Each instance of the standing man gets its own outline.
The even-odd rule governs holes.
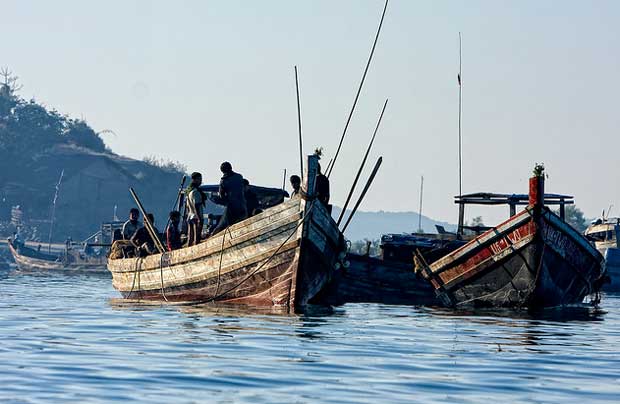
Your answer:
[[[229,226],[238,222],[248,217],[247,206],[245,198],[245,187],[242,175],[233,171],[231,164],[228,161],[221,164],[220,169],[223,174],[219,188],[219,194],[211,198],[213,202],[225,206],[225,210],[221,219],[212,233],[215,234]]]
[[[316,182],[315,186],[316,196],[319,201],[323,203],[329,213],[331,214],[332,207],[329,205],[330,193],[330,188],[329,179],[325,175],[321,173],[321,168],[319,163],[317,170]]]
[[[175,211],[170,212],[169,217],[170,221],[165,231],[166,239],[166,243],[168,251],[172,251],[178,249],[182,247],[181,239],[181,235],[178,227],[180,220],[180,212],[175,210]]]
[[[132,208],[129,213],[129,219],[123,224],[122,231],[122,235],[124,240],[130,240],[134,233],[143,225],[139,221],[140,213],[137,208]]]
[[[293,190],[291,194],[291,198],[300,195],[301,187],[301,178],[297,175],[292,175],[290,178],[290,183],[292,187]]]
[[[206,199],[205,195],[199,188],[202,183],[202,177],[201,173],[195,172],[191,174],[191,183],[186,192],[186,204],[188,215],[187,223],[188,225],[188,246],[196,245],[201,241],[204,218],[203,216]]]

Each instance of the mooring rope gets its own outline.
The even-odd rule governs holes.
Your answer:
[[[165,256],[169,268],[169,259],[167,255],[169,253],[166,251],[160,254],[160,274],[161,290],[161,294],[166,302],[168,301],[165,292],[163,276],[163,261]]]
[[[127,299],[130,298],[135,286],[136,277],[139,276],[138,265],[140,258],[136,258],[135,264],[134,267],[134,276],[132,281],[132,285],[130,289],[128,296],[127,294]]]
[[[223,236],[222,234],[222,240],[220,254],[219,261],[218,274],[216,292],[215,290],[214,296],[217,296],[219,291],[221,278],[221,271],[223,259],[223,254],[225,241],[226,233],[227,231],[230,235],[231,241],[232,239],[232,234],[230,231],[230,226],[225,229]],[[232,247],[232,243],[230,240],[229,242]]]

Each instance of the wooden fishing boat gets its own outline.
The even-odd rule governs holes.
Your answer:
[[[584,233],[587,239],[593,243],[597,249],[605,258],[605,266],[610,282],[603,285],[603,291],[610,292],[620,292],[620,218],[604,218],[606,217],[597,220],[588,227]]]
[[[346,257],[346,264],[336,270],[328,286],[321,294],[318,300],[323,304],[340,305],[347,303],[375,303],[399,305],[441,305],[435,294],[434,290],[428,282],[414,272],[413,261],[406,263],[381,259],[381,258],[349,253]]]
[[[7,244],[18,269],[25,271],[38,270],[55,271],[78,272],[94,272],[105,273],[107,260],[105,256],[89,256],[78,250],[68,250],[60,251],[56,254],[52,253],[45,253],[29,247],[22,243],[15,243],[11,241]]]
[[[545,199],[555,200],[563,216],[564,205],[572,202],[572,197],[557,195],[544,195],[543,167],[538,166],[534,177],[530,179],[530,191],[528,197],[528,207],[498,226],[489,230],[443,258],[429,265],[420,266],[423,276],[430,281],[442,303],[451,307],[467,305],[478,306],[539,308],[581,303],[587,295],[598,292],[605,277],[602,255],[578,232],[545,205]],[[523,198],[514,195],[507,198],[481,198],[477,195],[471,198],[461,197],[456,200],[461,206],[461,219],[464,205],[468,203],[497,204],[501,202],[511,204],[511,211]]]
[[[318,156],[308,156],[303,186],[304,197],[295,197],[236,224],[197,245],[140,258],[109,259],[108,267],[113,277],[113,286],[126,298],[202,302],[215,301],[263,306],[285,306],[292,311],[299,310],[321,291],[328,281],[338,260],[345,256],[341,252],[345,249],[342,235],[324,205],[313,198],[318,165]]]

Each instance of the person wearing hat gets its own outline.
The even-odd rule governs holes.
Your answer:
[[[211,234],[216,234],[227,227],[240,221],[248,217],[247,206],[245,196],[245,187],[244,180],[242,175],[233,171],[232,166],[229,162],[223,162],[219,168],[223,174],[220,183],[218,195],[212,196],[211,200],[217,204],[225,206],[225,209],[221,219]]]

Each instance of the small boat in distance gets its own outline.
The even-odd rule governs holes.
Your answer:
[[[620,292],[620,218],[601,218],[592,223],[584,232],[586,238],[592,242],[600,253],[605,257],[605,264],[607,275],[611,281],[603,286],[603,291],[610,292]]]
[[[302,197],[297,196],[231,226],[197,245],[138,258],[110,258],[107,266],[113,277],[113,286],[126,298],[160,300],[195,303],[212,301],[260,306],[284,306],[289,311],[300,311],[322,290],[331,277],[338,260],[343,258],[345,246],[343,236],[324,205],[313,196],[318,168],[318,156],[314,155],[307,158]]]
[[[8,240],[8,247],[19,270],[26,271],[38,270],[53,271],[80,272],[92,272],[105,273],[107,260],[105,254],[97,255],[89,255],[84,250],[72,248],[66,245],[63,250],[56,253],[50,251],[46,252],[42,252],[34,248],[25,245],[25,243]]]
[[[468,204],[508,204],[512,210],[510,219],[478,236],[463,246],[431,264],[418,266],[423,276],[430,282],[444,305],[452,307],[463,306],[487,307],[536,308],[560,306],[581,303],[587,295],[597,293],[605,280],[604,258],[582,235],[563,220],[564,205],[572,203],[572,196],[544,194],[544,167],[537,165],[529,184],[529,195],[474,194],[457,197],[456,201],[460,206],[460,229],[464,215],[464,206]],[[560,216],[548,208],[546,204],[560,205]],[[523,211],[516,213],[516,205],[528,204]]]

